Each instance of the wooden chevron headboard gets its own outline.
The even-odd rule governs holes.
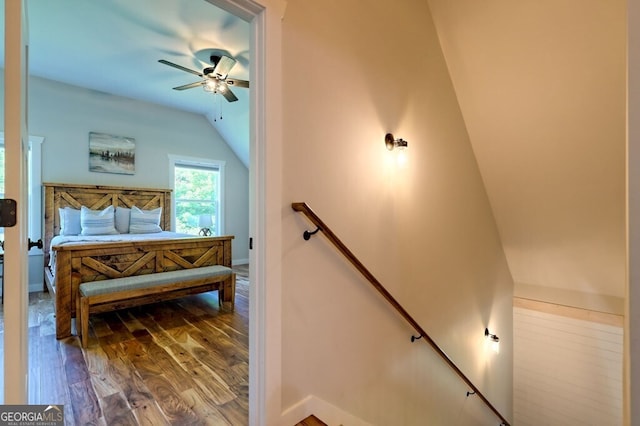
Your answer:
[[[171,204],[171,189],[132,188],[118,187],[112,186],[44,183],[44,242],[45,266],[49,261],[49,252],[51,239],[60,232],[60,221],[58,208],[71,207],[77,209],[83,206],[96,210],[112,205],[116,207],[130,207],[135,206],[142,209],[153,209],[162,206],[162,213],[160,225],[163,230],[170,230],[172,209]]]

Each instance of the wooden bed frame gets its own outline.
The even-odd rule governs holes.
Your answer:
[[[108,186],[44,183],[45,214],[44,239],[45,285],[55,299],[56,319],[56,337],[60,339],[71,335],[71,318],[75,317],[77,289],[81,283],[137,275],[215,265],[231,266],[231,243],[234,236],[182,238],[133,242],[108,242],[58,245],[51,248],[56,251],[55,272],[49,268],[50,244],[53,237],[59,234],[60,228],[58,209],[68,207],[79,209],[83,205],[92,209],[102,209],[110,205],[117,207],[129,207],[136,206],[142,209],[162,207],[161,228],[169,231],[171,222],[171,190],[163,189],[129,188]],[[223,282],[223,302],[233,304],[234,296],[232,279]],[[153,301],[169,299],[168,295],[157,294]],[[194,288],[193,293],[202,292],[199,288]]]

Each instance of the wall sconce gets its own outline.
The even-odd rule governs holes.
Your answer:
[[[500,341],[499,337],[495,334],[491,334],[488,328],[485,328],[484,334],[487,341],[490,342],[492,348],[494,352],[499,353],[499,341]]]
[[[212,215],[208,214],[201,214],[199,217],[199,221],[198,223],[200,228],[199,235],[202,236],[211,236],[211,232],[210,228],[213,224],[212,219]]]
[[[408,142],[400,138],[399,139],[395,139],[393,135],[394,134],[388,133],[385,136],[385,144],[387,149],[391,151],[392,150],[397,147],[398,149],[403,150],[408,147]]]

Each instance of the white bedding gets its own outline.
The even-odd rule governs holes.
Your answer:
[[[49,265],[53,274],[55,270],[55,259],[56,251],[51,247],[68,244],[86,244],[100,242],[129,242],[176,238],[197,237],[197,236],[190,234],[179,233],[167,231],[161,231],[163,232],[139,234],[117,234],[109,235],[87,236],[80,235],[66,236],[56,236],[52,238],[50,246],[50,256]]]

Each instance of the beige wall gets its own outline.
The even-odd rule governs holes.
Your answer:
[[[320,234],[306,243],[300,234],[311,225],[289,209],[292,201],[306,201],[508,418],[512,414],[512,282],[486,194],[426,3],[413,1],[383,2],[333,0],[320,2],[289,2],[283,22],[283,254],[282,405],[285,409],[311,393],[367,421],[377,424],[423,424],[427,416],[432,424],[451,424],[451,413],[459,413],[459,424],[493,423],[495,419],[474,397],[466,398],[467,387],[422,343],[410,343],[411,330],[334,250]],[[396,153],[386,151],[383,141],[388,130],[409,141],[408,162],[403,168],[394,163]],[[485,350],[483,331],[486,325],[503,338],[499,355]]]

